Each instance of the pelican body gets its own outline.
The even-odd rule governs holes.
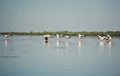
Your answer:
[[[85,35],[78,34],[78,38],[82,39],[84,36]]]
[[[109,35],[103,36],[98,35],[98,38],[101,40],[111,40],[113,38]]]
[[[63,34],[56,34],[57,39],[58,38],[62,38],[63,36]]]
[[[65,36],[68,40],[69,39],[72,37],[67,35]]]
[[[5,35],[5,38],[7,38],[11,35]]]

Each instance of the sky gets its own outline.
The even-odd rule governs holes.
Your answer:
[[[32,31],[36,32],[51,31],[120,31],[120,0],[0,0],[0,32],[28,32]]]

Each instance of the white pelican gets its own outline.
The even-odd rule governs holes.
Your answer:
[[[6,38],[10,37],[10,35],[5,35],[5,39]]]
[[[48,42],[48,37],[49,39],[50,35],[43,35],[44,38],[46,43]]]
[[[67,35],[65,36],[68,40],[69,39],[72,37]]]
[[[60,34],[56,34],[57,39],[58,38],[62,38],[63,36],[63,34],[58,35]]]
[[[110,40],[113,38],[111,36],[107,34],[107,36],[109,39]]]
[[[111,40],[112,39],[110,35],[102,36],[98,35],[98,38],[101,40]]]
[[[85,35],[78,34],[78,38],[82,39],[84,36]]]
[[[46,34],[48,35],[43,35],[43,37],[53,38],[51,37],[53,36]]]

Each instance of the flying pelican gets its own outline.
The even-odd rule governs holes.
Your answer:
[[[107,34],[106,36],[102,36],[98,35],[98,38],[101,40],[111,40],[113,38],[111,36]]]
[[[78,34],[78,38],[82,39],[84,36],[85,35]]]

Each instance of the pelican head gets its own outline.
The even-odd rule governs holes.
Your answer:
[[[102,37],[99,35],[96,36],[100,39]]]

